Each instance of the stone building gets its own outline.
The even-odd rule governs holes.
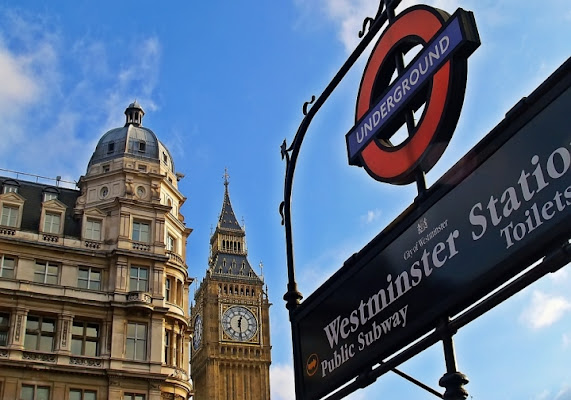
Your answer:
[[[189,376],[190,334],[188,301],[190,280],[185,261],[186,242],[191,230],[185,224],[179,209],[186,199],[176,186],[182,175],[176,173],[171,155],[152,131],[142,126],[143,110],[136,101],[127,107],[125,125],[104,134],[99,141],[77,190],[0,176],[0,400],[47,400],[186,400],[192,398],[192,387]]]

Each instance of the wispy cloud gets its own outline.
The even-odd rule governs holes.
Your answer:
[[[381,210],[379,209],[373,209],[375,210],[370,210],[364,215],[360,218],[362,224],[370,224],[376,221],[378,221],[381,215]]]
[[[571,400],[571,386],[565,385],[564,386],[558,393],[554,399],[555,400]]]
[[[49,176],[61,175],[67,180],[77,180],[85,171],[86,165],[98,139],[108,129],[122,125],[124,108],[136,97],[147,110],[158,109],[155,99],[160,65],[161,44],[156,37],[136,37],[105,44],[97,39],[88,36],[70,39],[63,36],[53,21],[57,21],[57,15],[32,15],[4,8],[0,12],[0,110],[0,123],[3,127],[0,145],[0,167]],[[119,59],[110,59],[111,46],[121,46],[127,51],[122,51]],[[71,153],[75,157],[62,157]]]
[[[276,364],[271,366],[270,371],[270,376],[271,398],[275,400],[290,400],[295,398],[294,379],[294,372],[292,366],[283,364]]]
[[[336,27],[338,40],[343,44],[347,53],[352,52],[361,39],[358,36],[358,32],[363,28],[363,22],[366,17],[374,17],[378,10],[379,4],[379,0],[320,0],[317,7],[314,2],[304,2],[298,1],[297,4],[302,8],[304,13],[308,13],[311,9],[315,15],[323,16],[333,23]],[[452,12],[458,7],[459,0],[429,0],[424,3]],[[415,4],[419,4],[414,0],[403,0],[397,11],[403,10]]]
[[[538,329],[550,326],[559,320],[566,312],[571,311],[571,302],[567,299],[561,296],[550,295],[539,291],[533,291],[531,302],[529,305],[522,313],[520,317],[521,320],[524,324],[533,329]]]

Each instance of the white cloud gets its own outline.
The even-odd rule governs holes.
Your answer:
[[[352,52],[361,39],[358,36],[358,32],[363,28],[363,22],[366,17],[374,17],[378,10],[379,4],[379,0],[321,0],[321,4],[320,8],[326,17],[336,25],[337,33],[338,38],[345,48],[348,53]],[[425,3],[452,13],[459,5],[459,0],[428,0]],[[418,4],[416,0],[404,0],[397,9],[397,13],[413,5]],[[301,7],[305,7],[306,13],[308,7],[314,6],[303,4],[308,2],[296,2]]]
[[[45,176],[68,175],[68,180],[77,180],[85,171],[86,165],[98,139],[108,129],[123,125],[123,109],[136,98],[147,111],[159,108],[154,100],[160,68],[161,43],[156,37],[136,37],[105,43],[98,39],[87,36],[66,38],[51,21],[57,20],[57,16],[34,15],[2,9],[0,13],[0,110],[0,124],[3,129],[0,144],[0,167]],[[113,60],[107,55],[113,53],[111,46],[118,46],[125,50],[120,52],[120,57]],[[75,157],[62,157],[62,154],[73,154]]]
[[[564,333],[562,336],[562,343],[563,349],[567,349],[571,347],[571,334]]]
[[[293,367],[285,364],[277,364],[270,367],[270,376],[271,398],[275,400],[290,400],[295,398],[294,375]]]
[[[571,302],[562,296],[556,296],[543,293],[539,291],[534,291],[530,305],[523,311],[520,317],[521,321],[529,327],[533,329],[540,329],[551,325],[558,321],[565,313],[571,310]]]
[[[538,395],[533,399],[536,400],[548,400],[550,393],[550,391],[546,389],[545,389]]]
[[[565,385],[558,393],[554,399],[555,400],[571,400],[571,386],[569,386]]]
[[[12,108],[16,105],[18,106],[32,102],[38,94],[39,90],[38,86],[31,76],[25,72],[22,64],[22,60],[16,57],[5,48],[0,48],[0,107],[4,110],[8,107]]]
[[[377,209],[373,209],[375,210],[369,210],[366,215],[362,216],[361,217],[360,219],[362,224],[370,224],[376,221],[380,218],[381,214],[381,210]]]

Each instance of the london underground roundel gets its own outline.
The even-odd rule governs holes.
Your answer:
[[[388,26],[377,43],[369,59],[362,78],[356,105],[356,123],[346,136],[349,164],[363,167],[376,180],[396,184],[405,184],[413,182],[417,171],[428,172],[436,163],[446,148],[458,121],[464,97],[467,72],[467,57],[478,47],[480,43],[473,15],[459,8],[452,16],[445,12],[426,6],[415,6],[404,11]],[[415,58],[400,72],[397,68],[397,59],[417,45],[423,47]],[[409,136],[399,145],[391,145],[391,137],[405,124],[407,112],[410,116],[408,124]],[[423,104],[424,109],[417,123],[412,122],[412,112],[418,110]],[[393,78],[396,69],[397,77]]]

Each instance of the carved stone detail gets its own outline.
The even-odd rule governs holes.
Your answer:
[[[97,367],[102,368],[103,364],[102,360],[98,359],[89,358],[81,357],[70,357],[69,363],[72,365],[80,365],[92,367]]]
[[[7,358],[9,357],[9,353],[8,350],[4,349],[0,349],[0,358]]]
[[[14,338],[16,342],[19,342],[20,340],[20,336],[22,321],[23,316],[22,315],[18,315],[17,318],[15,331]]]
[[[23,352],[22,355],[22,359],[26,360],[35,361],[40,361],[44,362],[55,363],[56,361],[56,355],[52,354],[47,354],[31,352]]]
[[[63,322],[62,337],[62,346],[63,348],[67,347],[67,339],[69,327],[69,320],[68,322],[67,320]]]

